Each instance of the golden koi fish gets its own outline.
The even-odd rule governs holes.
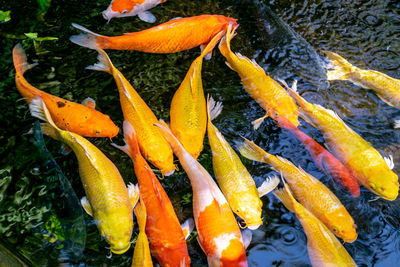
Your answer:
[[[257,229],[262,223],[262,202],[259,198],[273,190],[279,183],[279,179],[274,177],[266,180],[258,190],[253,179],[234,151],[217,128],[212,124],[212,120],[216,118],[222,111],[222,104],[219,102],[216,103],[210,96],[207,102],[208,120],[207,129],[209,142],[212,152],[213,169],[218,183],[232,210],[245,221],[245,226],[252,230]]]
[[[333,69],[327,71],[327,80],[347,80],[361,87],[374,90],[377,94],[379,98],[387,104],[394,107],[400,108],[400,80],[391,77],[387,75],[377,71],[371,70],[364,70],[354,66],[345,59],[335,53],[326,51],[325,52],[330,62],[333,67]]]
[[[134,210],[137,220],[139,227],[139,233],[137,238],[133,256],[132,263],[131,267],[152,267],[153,265],[150,252],[149,243],[145,231],[147,217],[146,212],[146,207],[141,199],[136,206]]]
[[[211,53],[213,49],[224,33],[223,30],[214,37],[203,51],[199,57],[195,59],[180,86],[174,95],[171,103],[170,114],[170,128],[173,133],[183,145],[186,151],[196,159],[199,155],[203,148],[203,142],[207,124],[207,119],[206,104],[203,89],[201,77],[202,66],[203,58],[207,55]]]
[[[391,170],[394,164],[392,158],[383,158],[378,151],[348,126],[344,122],[334,111],[325,108],[319,105],[315,105],[308,102],[297,93],[295,88],[293,89],[288,88],[289,92],[300,106],[300,116],[309,123],[322,132],[326,143],[325,144],[328,149],[348,168],[361,184],[382,198],[389,200],[394,200],[397,198],[399,189],[398,176]]]
[[[210,175],[182,146],[166,125],[156,124],[162,131],[167,140],[170,144],[175,154],[178,158],[183,168],[187,173],[191,183],[193,191],[193,212],[196,228],[198,232],[198,241],[202,249],[207,256],[209,266],[213,267],[240,266],[247,267],[247,260],[244,246],[242,236],[235,218],[231,210],[227,201]]]
[[[252,122],[256,130],[259,127],[265,118],[269,116],[276,120],[280,115],[284,115],[288,120],[296,126],[299,126],[298,117],[298,109],[294,101],[286,91],[274,80],[271,77],[267,76],[265,72],[254,60],[252,61],[248,58],[238,53],[233,53],[230,48],[230,42],[234,35],[235,28],[230,24],[227,31],[226,36],[223,37],[219,45],[219,49],[222,54],[227,60],[226,64],[233,70],[238,73],[241,78],[242,83],[245,89],[250,95],[266,112],[265,116]]]
[[[130,243],[133,227],[133,209],[138,199],[138,193],[130,183],[127,188],[118,170],[112,162],[97,148],[83,137],[73,133],[59,129],[53,121],[50,114],[43,101],[40,97],[34,97],[29,106],[33,116],[46,121],[47,123],[41,125],[43,133],[69,146],[74,152],[78,160],[80,177],[87,197],[81,198],[81,203],[86,212],[93,217],[101,234],[110,245],[111,251],[116,254],[121,254],[127,251],[130,247]]]
[[[303,206],[294,199],[287,184],[284,181],[284,188],[280,190],[275,190],[274,193],[282,202],[287,209],[295,213],[302,226],[307,237],[307,246],[309,257],[313,266],[357,266],[352,258],[342,245],[323,223]]]
[[[249,140],[245,139],[240,148],[240,152],[243,156],[252,160],[266,163],[270,165],[284,176],[288,182],[296,198],[312,213],[320,220],[337,236],[341,238],[346,242],[352,242],[357,239],[356,226],[353,219],[339,200],[327,187],[314,177],[292,163],[288,160],[278,156],[271,155]]]
[[[129,121],[136,131],[140,149],[143,156],[155,166],[161,170],[162,174],[167,176],[172,174],[175,169],[173,162],[173,154],[171,149],[167,142],[160,132],[153,124],[158,122],[157,118],[140,96],[121,73],[121,72],[114,67],[110,59],[104,50],[98,49],[99,56],[98,57],[99,62],[91,66],[88,66],[87,69],[102,71],[112,74],[117,84],[120,97],[121,106],[125,120]]]

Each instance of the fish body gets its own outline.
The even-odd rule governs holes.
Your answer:
[[[230,25],[225,37],[223,37],[219,45],[219,49],[222,54],[227,60],[227,65],[233,70],[238,73],[241,78],[244,88],[257,103],[266,111],[266,115],[257,122],[256,123],[256,129],[265,117],[269,116],[276,120],[281,115],[285,115],[288,120],[296,126],[299,126],[298,117],[298,109],[294,101],[283,87],[282,87],[272,78],[266,75],[265,71],[256,63],[238,53],[233,53],[230,48],[230,41],[234,34],[234,29]]]
[[[148,11],[146,11],[156,6],[161,3],[165,2],[167,0],[112,0],[112,1],[106,10],[103,11],[102,14],[105,19],[109,21],[114,17],[121,17],[134,16],[138,15],[138,16],[142,21],[153,23],[156,19],[153,14]]]
[[[187,152],[189,152],[196,160],[203,148],[203,142],[207,124],[207,117],[206,106],[201,77],[202,65],[203,59],[207,54],[211,53],[214,47],[225,32],[220,31],[210,42],[200,55],[191,65],[182,83],[174,95],[172,99],[170,111],[170,127],[172,132],[182,144]]]
[[[94,109],[81,104],[75,103],[52,95],[44,92],[30,85],[23,76],[24,72],[34,66],[27,63],[26,55],[21,45],[17,44],[13,50],[13,59],[16,72],[15,79],[16,85],[20,93],[29,104],[35,96],[41,97],[45,103],[54,121],[59,128],[87,137],[113,137],[118,134],[119,128],[113,123],[109,117]]]
[[[253,230],[258,228],[262,224],[262,220],[261,216],[262,212],[262,201],[261,201],[254,181],[250,174],[240,160],[235,152],[217,128],[212,124],[212,120],[217,117],[222,110],[222,106],[221,103],[217,103],[211,98],[207,102],[208,116],[208,121],[207,126],[208,138],[212,153],[213,169],[218,183],[232,210],[235,213],[245,221],[245,226],[246,226]]]
[[[147,212],[146,233],[150,243],[152,253],[157,259],[161,266],[189,266],[190,262],[185,237],[171,202],[162,186],[146,161],[141,155],[135,131],[129,122],[125,121],[123,126],[126,145],[119,148],[130,156],[134,164],[135,173],[138,181],[141,198],[145,206]]]
[[[382,101],[391,106],[398,108],[400,108],[400,79],[396,79],[378,71],[370,70],[364,70],[357,67],[348,62],[348,61],[336,53],[325,51],[326,54],[333,68],[327,72],[327,80],[347,80],[363,88],[374,90]]]
[[[173,154],[169,145],[161,133],[153,124],[159,122],[152,111],[119,70],[114,67],[109,57],[102,49],[98,50],[99,56],[98,55],[99,62],[92,66],[86,67],[89,69],[108,72],[113,75],[119,91],[121,107],[125,119],[132,125],[136,132],[142,155],[155,166],[160,169],[163,175],[169,175],[173,173],[175,169],[173,162]]]
[[[337,197],[323,184],[314,177],[292,163],[288,160],[281,157],[272,155],[266,152],[249,140],[245,139],[244,143],[240,146],[240,153],[247,158],[257,161],[266,163],[272,166],[274,170],[280,172],[286,179],[294,195],[299,201],[303,205],[320,220],[336,235],[341,238],[346,242],[354,242],[357,238],[356,226],[353,219]]]
[[[150,252],[149,243],[145,232],[147,216],[146,212],[146,208],[141,199],[136,206],[134,212],[136,216],[139,227],[139,233],[137,237],[131,267],[152,267],[153,265]]]
[[[30,106],[32,115],[49,122],[41,126],[43,132],[69,146],[74,152],[77,158],[79,167],[79,172],[86,196],[80,201],[86,212],[93,217],[101,234],[110,245],[111,251],[116,254],[121,254],[127,251],[130,247],[130,239],[132,234],[133,224],[133,209],[138,197],[133,189],[129,192],[118,170],[115,166],[102,152],[86,139],[76,134],[59,129],[52,120],[49,112],[40,97],[36,97],[31,101]]]
[[[174,19],[159,25],[139,32],[127,33],[121,36],[109,37],[96,34],[77,24],[72,25],[86,33],[73,36],[69,40],[79,45],[94,49],[100,48],[102,49],[133,50],[151,53],[173,53],[193,48],[202,45],[207,45],[215,35],[222,31],[226,31],[229,23],[236,25],[236,19],[219,15],[201,15],[199,16]]]
[[[48,195],[52,200],[52,205],[59,220],[64,233],[65,240],[61,242],[62,246],[61,250],[63,255],[69,259],[78,261],[82,258],[86,242],[86,223],[85,223],[83,211],[78,198],[70,183],[55,160],[52,155],[47,149],[43,137],[39,121],[36,121],[32,130],[33,136],[31,140],[34,145],[38,148],[45,172],[48,191]]]
[[[302,118],[311,124],[322,132],[324,137],[326,146],[351,172],[357,179],[359,183],[381,197],[388,200],[393,200],[397,198],[399,189],[398,177],[391,169],[393,162],[387,163],[391,160],[385,160],[375,148],[344,123],[344,121],[333,111],[325,108],[319,105],[311,104],[301,97],[296,91],[289,89],[290,94],[294,97],[301,108],[300,114]]]
[[[213,267],[218,266],[247,266],[247,261],[241,233],[234,216],[225,198],[212,178],[208,173],[183,147],[176,138],[166,126],[160,124],[156,124],[163,132],[171,146],[175,154],[179,159],[182,166],[190,179],[193,191],[193,213],[198,235],[198,241],[202,249],[207,256],[209,266]]]
[[[347,168],[335,157],[328,151],[313,139],[304,133],[287,120],[282,116],[281,116],[278,123],[280,127],[284,128],[290,131],[304,146],[308,150],[316,165],[320,170],[330,177],[336,182],[340,184],[346,188],[354,197],[358,197],[360,194],[360,188],[358,184],[357,180]]]
[[[275,190],[274,194],[280,199],[286,208],[295,213],[302,226],[307,237],[307,246],[309,257],[313,266],[357,266],[352,258],[343,246],[322,222],[302,205],[295,200],[290,191],[286,183],[284,189],[279,190]]]

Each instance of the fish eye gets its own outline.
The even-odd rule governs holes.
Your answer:
[[[124,10],[120,13],[125,14],[127,13],[127,12],[126,8],[125,10]]]
[[[334,233],[337,233],[338,232],[337,228],[333,227],[335,228],[332,229]]]

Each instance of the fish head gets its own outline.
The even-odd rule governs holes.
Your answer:
[[[91,128],[92,132],[90,137],[107,137],[111,138],[116,136],[117,135],[119,131],[119,127],[116,126],[112,121],[108,115],[105,115],[106,118],[100,119],[93,116],[90,120],[87,121],[87,125],[91,125],[95,127]]]
[[[328,215],[329,220],[332,222],[329,227],[332,232],[338,237],[342,239],[343,241],[347,243],[351,243],[357,239],[358,235],[356,231],[357,227],[354,222],[354,221],[350,216],[344,206],[342,206],[342,207],[329,214]]]
[[[398,177],[395,173],[385,166],[382,168],[371,168],[371,173],[376,173],[369,177],[373,177],[368,180],[368,184],[365,186],[380,197],[387,200],[395,200],[398,196],[399,186]]]
[[[126,252],[130,248],[131,244],[130,240],[131,240],[133,225],[133,216],[128,216],[126,212],[120,213],[116,210],[113,215],[99,213],[97,217],[96,223],[102,236],[110,246],[111,252],[115,254],[122,254]]]
[[[235,214],[236,214],[241,218],[243,219],[245,223],[244,227],[248,227],[249,229],[254,230],[258,228],[263,223],[262,220],[261,216],[262,212],[262,203],[257,194],[253,197],[246,197],[248,198],[239,197],[236,199],[240,200],[237,204],[235,208],[233,208]]]
[[[132,14],[135,9],[135,5],[139,3],[129,0],[113,0],[107,9],[102,12],[103,17],[109,22],[112,18],[117,17],[122,17],[135,15],[136,14]]]

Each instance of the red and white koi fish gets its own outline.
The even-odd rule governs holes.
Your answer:
[[[155,16],[150,12],[146,11],[156,6],[161,3],[166,2],[166,0],[112,0],[110,4],[107,9],[102,12],[104,18],[109,21],[115,17],[120,17],[137,16],[143,21],[151,23],[154,23],[156,20]]]

